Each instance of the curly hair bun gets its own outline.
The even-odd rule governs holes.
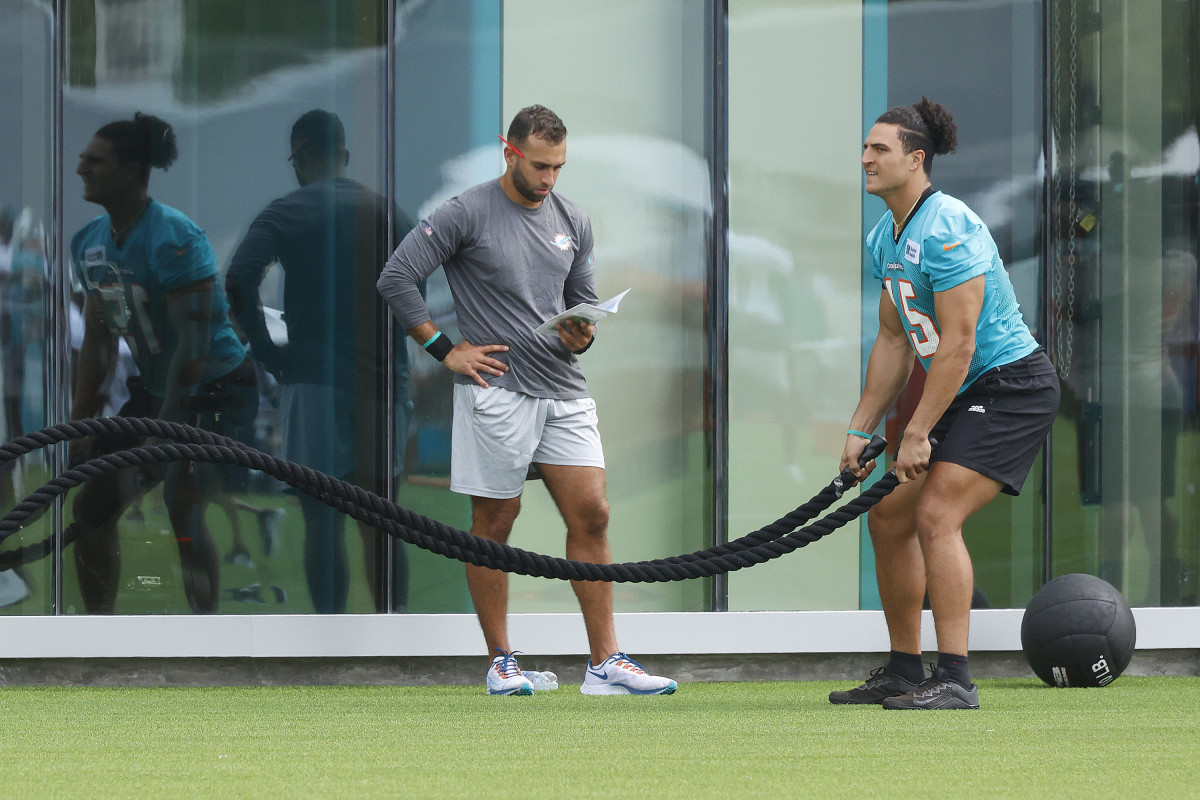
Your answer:
[[[957,145],[957,126],[948,110],[940,104],[934,102],[924,95],[920,101],[912,106],[913,110],[920,116],[929,132],[935,155],[943,155],[954,152]]]
[[[134,123],[144,130],[148,144],[148,162],[150,166],[160,168],[165,171],[178,157],[178,152],[175,134],[171,126],[160,118],[152,115],[137,112],[134,117]]]

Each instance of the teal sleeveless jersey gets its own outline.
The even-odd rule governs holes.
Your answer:
[[[866,245],[873,258],[874,276],[882,282],[894,304],[914,351],[927,371],[941,339],[934,301],[934,293],[948,290],[980,275],[985,276],[984,300],[976,327],[976,349],[960,393],[986,370],[1022,359],[1039,347],[1024,321],[1012,286],[989,231],[980,218],[959,200],[936,191],[920,206],[908,222],[898,242],[893,240],[893,215],[889,209],[866,238]]]
[[[218,276],[217,258],[204,232],[181,212],[152,200],[120,248],[112,239],[110,218],[105,214],[90,221],[71,238],[71,250],[75,271],[89,296],[100,296],[102,317],[112,332],[126,338],[147,389],[162,397],[172,355],[179,339],[169,320],[166,299],[168,293],[210,278],[214,280],[212,309],[208,321],[208,353],[200,375],[201,384],[227,374],[244,360],[246,352],[230,324],[229,309]]]

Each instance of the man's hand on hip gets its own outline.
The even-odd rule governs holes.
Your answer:
[[[508,365],[494,358],[490,357],[489,353],[509,351],[509,347],[505,345],[488,345],[476,346],[465,340],[456,344],[445,357],[444,364],[453,371],[470,377],[484,389],[490,386],[480,374],[499,376],[508,371]]]

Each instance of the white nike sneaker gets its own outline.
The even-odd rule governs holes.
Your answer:
[[[580,690],[583,695],[608,695],[631,694],[644,695],[673,694],[677,688],[676,681],[663,677],[648,675],[639,663],[624,653],[618,652],[607,659],[598,666],[594,666],[589,662],[584,681]]]
[[[544,691],[555,690],[559,688],[557,676],[555,673],[548,671],[536,671],[524,670],[523,674],[530,682],[533,687],[534,691]]]
[[[534,690],[531,682],[523,673],[519,666],[515,657],[516,651],[508,652],[495,648],[500,655],[494,658],[487,673],[486,680],[487,691],[488,695],[532,695]]]

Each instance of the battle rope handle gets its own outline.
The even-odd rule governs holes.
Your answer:
[[[63,473],[29,496],[0,520],[0,541],[17,532],[67,491],[101,474],[129,467],[183,460],[231,464],[265,472],[368,525],[421,548],[468,563],[527,575],[572,580],[599,580],[617,582],[661,582],[722,574],[776,558],[815,541],[859,516],[894,489],[898,482],[891,472],[858,497],[809,526],[795,530],[796,526],[828,507],[856,480],[848,469],[808,503],[770,525],[734,541],[705,550],[664,559],[616,564],[590,564],[541,555],[480,538],[410,511],[361,488],[294,463],[278,459],[221,435],[157,419],[108,417],[54,425],[0,446],[0,465],[45,446],[101,433],[118,433],[174,439],[182,443],[133,448],[100,456]],[[53,537],[40,543],[0,553],[0,569],[42,557],[53,549]],[[881,437],[873,438],[860,463],[865,463],[887,444]]]

